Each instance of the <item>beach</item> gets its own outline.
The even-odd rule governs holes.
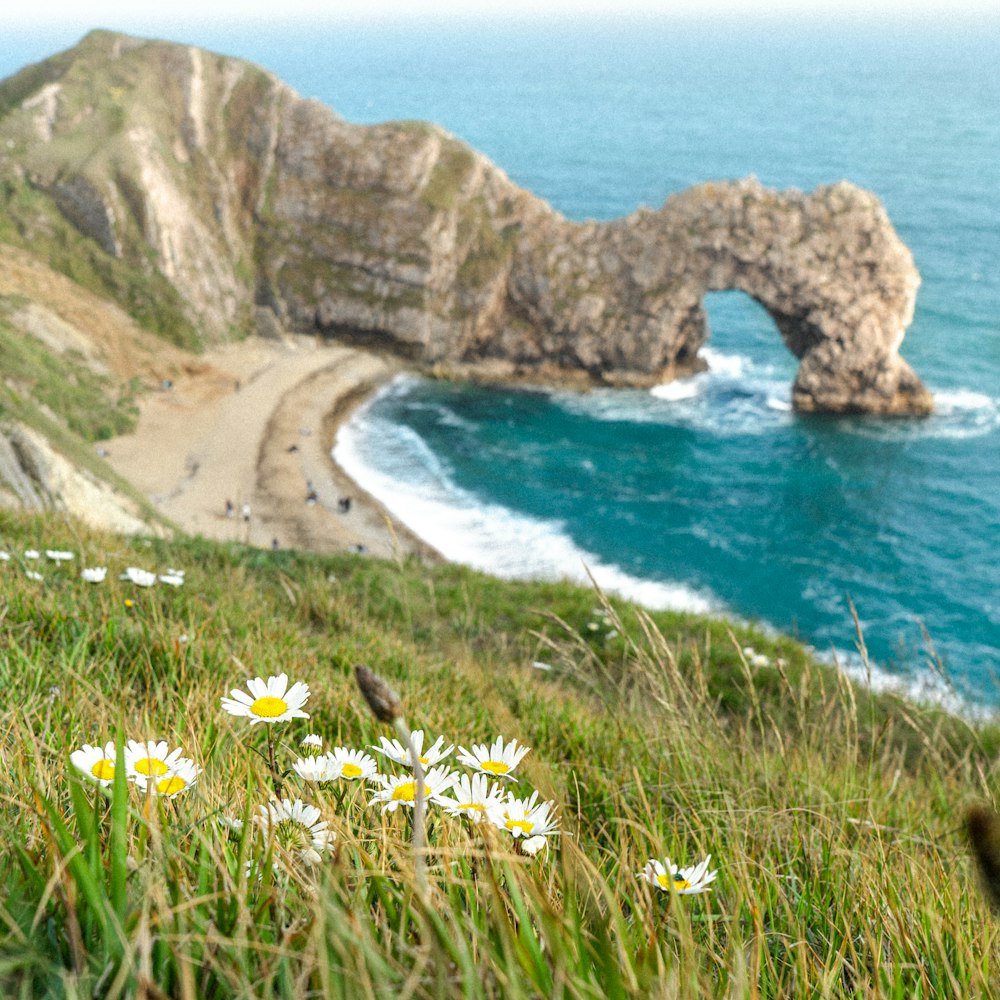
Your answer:
[[[389,558],[416,553],[431,562],[441,557],[389,514],[332,462],[331,451],[339,425],[357,404],[399,370],[398,361],[302,335],[276,340],[253,337],[214,348],[178,370],[141,400],[139,422],[133,433],[111,439],[105,446],[109,463],[147,497],[164,517],[189,534],[271,548],[294,548],[317,552],[352,550]]]

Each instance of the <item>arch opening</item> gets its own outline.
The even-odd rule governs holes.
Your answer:
[[[701,350],[701,355],[711,368],[713,364],[728,364],[732,367],[739,365],[773,373],[774,377],[791,383],[795,378],[799,361],[789,348],[773,317],[758,301],[742,290],[731,290],[707,292],[701,302],[705,314],[707,338]]]

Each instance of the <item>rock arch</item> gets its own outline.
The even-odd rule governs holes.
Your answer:
[[[613,383],[644,384],[671,377],[697,366],[697,354],[708,335],[703,299],[711,291],[740,290],[766,309],[790,352],[800,361],[791,396],[796,410],[842,413],[926,414],[933,408],[930,394],[897,351],[912,317],[919,277],[908,250],[896,234],[875,195],[844,182],[805,193],[771,191],[752,179],[736,182],[703,184],[673,197],[658,211],[641,211],[619,222],[581,227],[548,247],[537,247],[511,279],[522,310],[550,330],[550,341],[563,340],[562,355],[600,379]],[[531,274],[548,276],[542,284]]]

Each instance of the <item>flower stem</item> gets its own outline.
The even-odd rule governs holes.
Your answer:
[[[412,847],[417,888],[420,896],[426,898],[428,890],[426,870],[425,793],[423,768],[410,731],[403,717],[398,715],[393,721],[393,725],[401,741],[407,746],[414,771],[415,791],[413,815]]]
[[[273,727],[268,723],[267,730],[268,754],[268,764],[271,774],[276,798],[280,800],[282,795],[283,785],[283,780],[277,766],[276,755],[276,746],[273,733]]]

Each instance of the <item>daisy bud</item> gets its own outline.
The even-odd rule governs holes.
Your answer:
[[[403,710],[399,697],[393,689],[377,675],[363,665],[355,665],[355,671],[356,681],[371,710],[378,720],[390,724],[403,716]]]

